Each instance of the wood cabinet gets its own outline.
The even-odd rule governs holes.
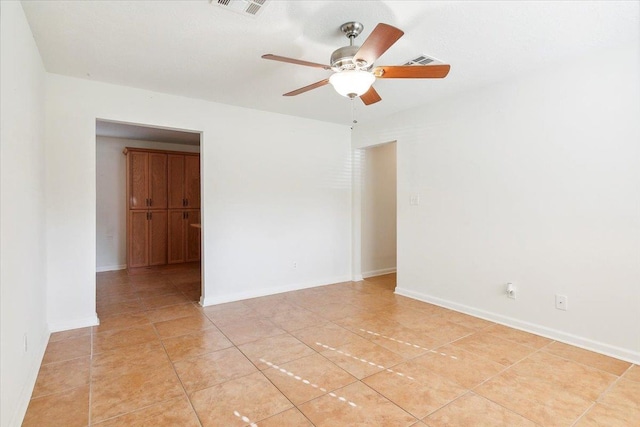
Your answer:
[[[128,252],[129,256],[128,267],[142,267],[147,266],[162,265],[167,263],[167,237],[168,233],[167,218],[167,210],[156,210],[144,211],[131,209],[129,212]]]
[[[200,208],[200,160],[199,155],[187,155],[171,154],[167,156],[168,166],[168,205],[169,209],[183,209],[187,208],[194,209]]]
[[[190,226],[193,224],[200,224],[200,211],[195,208],[190,210],[169,210],[168,243],[168,264],[196,261],[200,259],[200,229]]]
[[[127,188],[127,265],[132,268],[195,261],[200,260],[200,229],[189,226],[200,223],[200,171],[199,154],[130,148],[126,148],[124,153],[127,157]]]
[[[129,209],[137,209],[141,210],[156,209],[167,209],[167,155],[163,153],[136,151],[130,151],[127,158],[127,198],[129,205]]]

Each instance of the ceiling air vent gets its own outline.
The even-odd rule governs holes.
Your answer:
[[[211,4],[216,4],[221,7],[227,10],[233,11],[245,15],[252,16],[256,17],[264,7],[267,1],[268,0],[213,0]]]
[[[442,62],[436,59],[423,54],[415,58],[410,60],[404,64],[402,65],[425,65],[438,63],[442,63]]]

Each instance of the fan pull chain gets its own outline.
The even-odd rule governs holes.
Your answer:
[[[355,97],[354,97],[350,99],[351,105],[351,110],[352,128],[354,127],[352,126],[358,123],[355,116]]]

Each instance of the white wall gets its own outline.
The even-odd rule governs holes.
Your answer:
[[[0,426],[19,426],[27,406],[49,335],[46,323],[45,231],[44,154],[44,97],[45,71],[19,1],[1,1],[0,6],[0,67],[0,130],[0,235],[1,242],[0,273]],[[23,346],[27,336],[27,351]]]
[[[124,87],[47,74],[47,209],[48,285],[49,289],[48,318],[52,329],[66,329],[95,323],[96,219],[96,164],[95,119],[103,119],[202,132],[201,149],[202,170],[204,303],[208,304],[348,279],[351,267],[351,163],[350,132],[348,127]]]
[[[96,170],[97,174],[96,185],[96,239],[96,272],[122,269],[126,268],[126,158],[123,154],[124,147],[149,148],[164,150],[191,152],[199,152],[199,146],[166,143],[96,136]]]
[[[363,149],[362,198],[361,241],[362,277],[367,277],[394,272],[396,268],[396,207],[397,203],[396,192],[396,142]]]
[[[354,134],[354,148],[392,140],[398,140],[398,292],[631,360],[640,363],[640,46],[636,45],[599,55],[597,67],[591,57],[496,85],[413,111],[396,115],[378,124],[359,127]],[[567,294],[569,310],[555,310],[554,294]],[[505,297],[506,281],[517,285],[517,301]],[[409,194],[420,194],[420,206],[409,206]]]

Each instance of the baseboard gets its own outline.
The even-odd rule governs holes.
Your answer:
[[[363,275],[361,274],[357,274],[353,276],[351,280],[354,281],[363,281],[364,279]]]
[[[396,273],[397,269],[396,267],[391,267],[393,268],[388,268],[376,270],[374,270],[366,272],[362,272],[362,277],[366,279],[367,278],[379,276],[394,273]]]
[[[114,271],[123,270],[127,268],[127,264],[121,264],[123,265],[104,266],[100,267],[96,267],[96,271],[97,273],[102,272]]]
[[[29,371],[29,375],[23,386],[19,392],[18,405],[16,406],[12,416],[10,417],[9,426],[21,426],[27,410],[40,368],[46,349],[50,334],[46,332],[39,341],[35,356],[32,361]]]
[[[625,348],[615,346],[547,327],[494,313],[417,292],[401,288],[396,288],[395,293],[403,296],[422,301],[494,322],[520,330],[542,336],[551,339],[633,363],[640,364],[640,352]]]
[[[96,315],[90,317],[78,319],[56,322],[49,323],[49,328],[51,332],[56,332],[63,331],[80,328],[99,325],[99,320],[96,313]]]
[[[218,296],[205,298],[201,298],[200,303],[204,307],[217,304],[232,302],[253,298],[299,290],[315,287],[329,285],[344,282],[350,282],[352,279],[350,275],[344,275],[326,279],[277,287],[268,288],[263,290],[235,293],[222,296]]]

